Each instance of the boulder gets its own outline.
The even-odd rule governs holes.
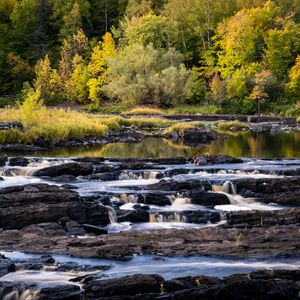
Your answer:
[[[32,175],[34,176],[41,177],[43,176],[56,177],[64,175],[71,175],[76,177],[79,176],[83,176],[92,174],[93,170],[92,164],[90,163],[67,163],[65,164],[57,165],[44,168],[38,170],[33,172]]]
[[[191,191],[186,193],[185,192],[185,197],[190,198],[192,204],[195,204],[204,206],[212,208],[217,205],[225,205],[230,204],[230,200],[228,198],[225,194],[210,192],[206,192],[201,189],[195,189]]]
[[[150,293],[159,293],[160,291],[161,284],[165,284],[164,280],[161,276],[157,275],[133,275],[131,276],[126,276],[121,278],[96,281],[90,283],[84,287],[84,295],[86,300],[99,299],[103,297],[112,297],[120,295],[124,295],[130,296],[139,295]]]

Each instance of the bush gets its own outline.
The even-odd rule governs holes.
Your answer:
[[[183,59],[182,55],[171,48],[167,51],[154,49],[153,44],[147,46],[135,45],[125,47],[116,57],[109,60],[109,67],[110,71],[109,78],[109,83],[103,87],[103,90],[109,98],[116,99],[127,105],[148,104],[152,104],[168,106],[174,106],[184,102],[190,95],[193,86],[192,71],[188,70],[182,63]]]

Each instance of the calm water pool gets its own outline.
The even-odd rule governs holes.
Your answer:
[[[232,135],[220,135],[217,140],[213,141],[210,145],[205,145],[197,147],[191,147],[180,144],[176,144],[168,140],[160,138],[147,138],[141,142],[136,144],[117,143],[104,146],[65,148],[56,149],[45,153],[35,153],[34,156],[63,157],[78,157],[89,156],[100,157],[98,156],[123,158],[130,157],[136,158],[159,157],[190,157],[196,154],[226,154],[238,157],[261,158],[300,158],[300,132],[294,131],[292,132],[284,132],[273,135],[271,132],[265,132],[257,133],[249,132]]]

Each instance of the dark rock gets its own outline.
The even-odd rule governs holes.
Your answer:
[[[85,231],[83,227],[75,221],[70,221],[66,223],[66,228],[68,232],[68,234],[73,235],[85,235],[86,232]]]
[[[142,194],[138,195],[138,203],[141,203],[149,205],[153,205],[162,206],[171,205],[172,203],[170,199],[167,195],[160,193],[148,193],[146,194]]]
[[[144,222],[148,222],[149,220],[149,214],[147,211],[140,209],[136,210],[132,210],[128,211],[124,210],[118,210],[117,213],[118,218],[118,222],[128,222],[135,223]]]
[[[0,190],[0,227],[4,228],[19,229],[28,225],[46,222],[55,222],[63,217],[67,217],[71,220],[75,220],[81,223],[89,223],[95,225],[104,225],[109,223],[109,220],[107,210],[96,203],[84,202],[80,199],[79,195],[74,191],[61,189],[57,186],[52,186],[45,184],[33,184],[31,185],[10,187]]]
[[[214,206],[219,205],[223,205],[230,204],[230,201],[226,195],[224,194],[210,192],[206,192],[201,189],[195,189],[191,191],[186,193],[185,192],[185,197],[191,198],[190,199],[192,204],[195,204],[213,208]]]
[[[32,175],[35,176],[39,177],[44,176],[55,177],[65,175],[71,175],[77,177],[77,176],[81,176],[90,175],[93,171],[93,169],[92,164],[88,163],[68,163],[64,164],[52,166],[35,171],[34,171]]]
[[[15,265],[10,259],[4,258],[0,258],[0,277],[4,276],[5,275],[10,272],[14,272],[15,270]]]
[[[294,225],[300,224],[300,208],[293,208],[289,209],[285,209],[277,211],[238,211],[230,212],[226,213],[227,224],[231,226],[235,226],[244,227],[248,226],[251,227],[264,226],[287,225],[296,224]]]
[[[0,156],[0,165],[1,167],[6,165],[6,164],[8,160],[9,159],[5,156]]]
[[[17,129],[22,130],[23,128],[23,127],[22,123],[18,122],[0,122],[0,130],[6,130]]]
[[[27,166],[29,162],[29,159],[28,158],[18,157],[11,157],[13,158],[9,158],[8,162],[9,166]]]
[[[102,297],[111,297],[119,295],[134,295],[152,293],[159,293],[161,284],[166,284],[163,278],[157,275],[134,275],[132,276],[126,276],[121,278],[115,279],[111,279],[99,281],[95,281],[90,283],[84,287],[84,292],[86,300],[93,299],[98,299]]]
[[[181,136],[183,144],[191,146],[196,146],[209,143],[214,140],[217,139],[217,135],[213,132],[202,128],[192,128],[184,130],[182,137]]]
[[[228,155],[196,155],[198,156],[194,156],[192,160],[194,164],[202,165],[213,164],[228,164],[243,163],[243,160],[238,158],[233,157]]]
[[[83,229],[88,233],[89,233],[97,235],[107,234],[108,232],[108,231],[98,226],[87,224],[82,224]]]
[[[184,216],[184,221],[188,223],[203,224],[205,224],[209,222],[211,223],[215,223],[220,222],[221,218],[220,219],[220,214],[219,212],[211,211],[203,211],[200,210],[196,211],[185,211],[182,213]]]

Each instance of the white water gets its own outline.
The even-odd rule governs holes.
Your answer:
[[[164,257],[144,255],[138,256],[134,256],[132,260],[126,261],[117,261],[105,259],[99,259],[79,258],[62,255],[53,255],[54,259],[59,262],[67,262],[72,261],[84,265],[111,265],[112,268],[99,274],[103,279],[110,278],[118,278],[126,275],[141,274],[158,274],[167,279],[178,277],[202,275],[222,277],[237,273],[246,273],[257,270],[264,269],[274,269],[297,270],[300,268],[300,259],[236,259],[212,257]],[[58,276],[57,272],[49,272],[45,273],[44,271],[38,272],[27,271],[8,274],[6,278],[11,281],[26,280],[32,280],[36,283],[40,282],[51,281],[55,282]],[[34,254],[27,254],[16,252],[1,252],[11,258],[25,258],[40,257],[40,255]],[[30,273],[32,273],[32,277],[30,279]]]

